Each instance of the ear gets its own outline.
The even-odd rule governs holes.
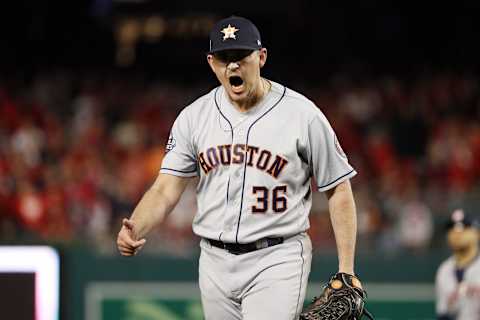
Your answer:
[[[207,57],[207,61],[213,72],[215,73],[215,69],[213,61],[213,56],[212,54],[208,54]]]
[[[264,68],[262,67],[266,64],[267,58],[267,49],[265,48],[261,48],[259,51],[259,62],[260,68]]]

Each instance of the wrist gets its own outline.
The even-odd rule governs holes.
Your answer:
[[[341,273],[345,273],[351,275],[355,275],[353,268],[354,267],[347,268],[343,267],[339,267],[338,272]]]

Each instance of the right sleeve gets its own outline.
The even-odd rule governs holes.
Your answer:
[[[193,137],[189,121],[185,110],[183,110],[174,122],[166,147],[165,154],[160,171],[160,173],[168,174],[183,177],[193,177],[198,176],[198,171],[195,151],[193,144]]]

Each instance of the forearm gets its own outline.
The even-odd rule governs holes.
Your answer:
[[[188,178],[183,178],[160,174],[152,186],[143,196],[132,213],[131,220],[133,220],[135,224],[135,234],[138,240],[142,238],[152,229],[157,225],[162,223],[178,202],[189,180]]]
[[[138,239],[143,238],[152,229],[157,225],[163,222],[165,218],[171,211],[175,205],[175,203],[171,203],[160,190],[154,189],[152,186],[144,195],[137,205],[132,214],[131,219],[136,223],[136,235]]]
[[[350,184],[348,180],[338,185],[335,189],[327,193],[329,200],[329,208],[331,221],[335,236],[337,247],[339,263],[339,271],[354,274],[354,260],[357,228],[356,211],[355,204]]]

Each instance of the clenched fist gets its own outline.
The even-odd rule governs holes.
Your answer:
[[[122,256],[132,256],[137,254],[139,250],[143,247],[146,242],[145,238],[138,240],[135,227],[135,222],[132,220],[124,218],[122,222],[122,227],[118,234],[117,241],[117,246]]]

